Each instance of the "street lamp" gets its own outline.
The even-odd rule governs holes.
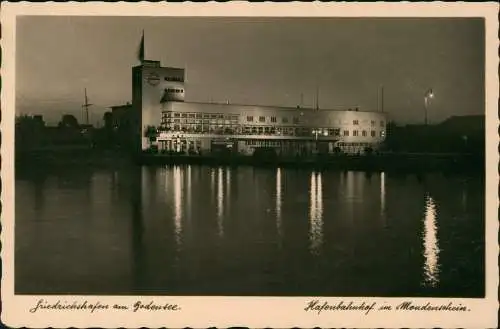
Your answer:
[[[431,88],[425,93],[424,100],[425,118],[425,123],[426,127],[428,123],[428,118],[427,114],[428,108],[429,100],[434,98],[434,94],[432,88]]]

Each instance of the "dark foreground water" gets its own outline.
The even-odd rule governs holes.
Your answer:
[[[67,169],[27,171],[16,178],[15,288],[17,293],[41,294],[60,293],[84,294],[263,295],[369,296],[452,296],[479,297],[484,295],[484,183],[481,177],[451,176],[432,174],[422,176],[381,173],[271,169],[244,167],[171,166],[162,168],[117,166],[103,169],[80,167]]]

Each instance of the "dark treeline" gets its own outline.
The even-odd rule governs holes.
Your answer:
[[[485,148],[485,116],[465,116],[463,117],[452,117],[439,124],[433,125],[397,125],[391,122],[387,128],[387,137],[384,147],[384,151],[403,153],[407,152],[424,153],[462,153],[483,156]]]

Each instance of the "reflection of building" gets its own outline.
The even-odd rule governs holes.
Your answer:
[[[341,110],[321,110],[265,106],[185,102],[185,69],[162,67],[159,61],[143,61],[142,64],[133,68],[133,100],[131,121],[134,125],[133,140],[142,142],[135,147],[145,150],[154,144],[161,150],[188,152],[223,150],[236,151],[243,154],[252,154],[256,148],[266,147],[275,149],[278,153],[294,155],[308,153],[330,153],[341,151],[352,153],[363,152],[368,149],[377,149],[385,137],[386,118],[385,113],[360,111],[356,108]],[[159,133],[155,138],[150,138],[151,131]]]

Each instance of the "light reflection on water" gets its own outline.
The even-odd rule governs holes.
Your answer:
[[[175,236],[177,245],[180,250],[182,243],[182,200],[182,177],[181,170],[178,165],[173,168],[174,193],[174,214]]]
[[[237,292],[246,289],[265,294],[275,292],[314,295],[312,291],[326,295],[351,294],[367,295],[403,292],[438,291],[450,286],[449,277],[480,283],[482,279],[478,229],[482,224],[482,185],[469,179],[464,192],[464,182],[452,177],[434,176],[425,183],[384,173],[367,175],[361,172],[309,171],[280,168],[276,169],[209,167],[191,165],[139,169],[133,184],[129,184],[132,171],[88,172],[84,178],[79,172],[68,174],[56,173],[43,179],[20,180],[16,190],[16,256],[20,264],[16,271],[16,280],[26,292],[46,286],[56,292],[75,282],[70,276],[76,273],[82,284],[81,292],[97,291],[112,277],[116,292],[132,292],[135,286],[151,290],[163,288],[170,293],[192,291]],[[108,276],[90,278],[92,267],[106,272]],[[470,294],[479,295],[482,287],[469,285]],[[100,250],[87,257],[81,250]],[[401,268],[409,268],[405,274],[401,275]],[[128,272],[137,277],[127,279]],[[63,250],[53,246],[68,246]],[[471,274],[470,268],[479,269]]]
[[[425,259],[424,272],[424,284],[433,287],[437,285],[439,281],[439,255],[440,251],[438,242],[437,231],[437,215],[436,206],[434,200],[430,195],[426,195],[425,200],[424,230],[423,235],[423,241],[424,249],[423,251]]]
[[[219,167],[217,175],[218,182],[217,191],[217,213],[218,233],[221,238],[224,234],[224,222],[223,224],[224,219],[223,214],[224,216],[224,200],[223,179],[223,168]]]
[[[310,245],[311,253],[315,254],[319,254],[323,239],[323,193],[322,179],[321,172],[311,172],[310,195]]]
[[[282,220],[281,216],[282,200],[282,193],[281,172],[281,168],[277,168],[276,175],[276,225],[278,234],[281,239],[283,233],[282,230]]]

